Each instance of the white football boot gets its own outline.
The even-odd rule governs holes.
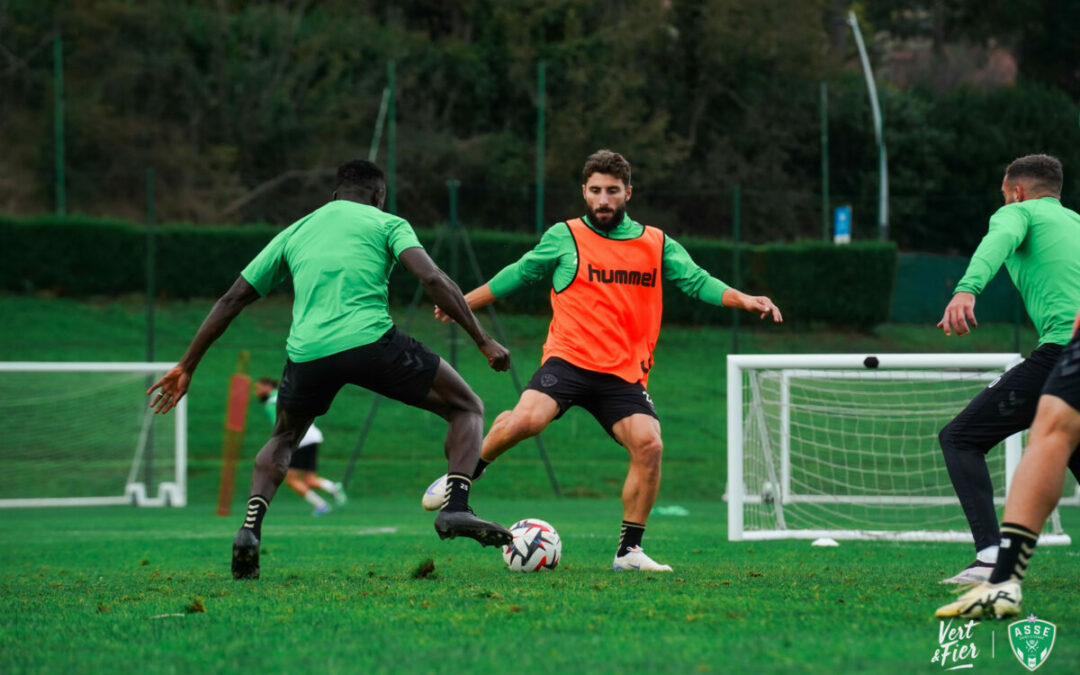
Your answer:
[[[951,577],[941,580],[941,584],[976,584],[988,581],[994,568],[994,564],[975,560],[975,561],[955,575]]]
[[[653,572],[672,572],[672,568],[668,565],[657,563],[644,553],[640,546],[634,546],[624,555],[615,557],[613,563],[613,570],[618,571],[633,570]]]
[[[337,482],[333,484],[335,491],[333,495],[335,503],[338,507],[344,506],[347,502],[347,495],[341,482]]]
[[[446,498],[447,482],[447,476],[445,473],[429,485],[422,498],[422,505],[425,510],[430,511],[435,511],[441,509]]]
[[[1020,582],[1010,580],[995,584],[984,582],[976,585],[965,592],[955,601],[936,609],[936,618],[951,618],[955,617],[965,619],[998,618],[1016,616],[1020,611],[1022,595]]]

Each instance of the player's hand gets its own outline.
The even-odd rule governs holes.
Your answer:
[[[958,336],[964,336],[971,332],[968,322],[969,320],[974,328],[978,326],[974,313],[975,299],[974,294],[967,292],[957,292],[945,309],[942,319],[938,322],[937,327],[942,328],[946,336],[951,336],[954,332]]]
[[[754,313],[760,313],[759,318],[763,319],[770,315],[772,316],[774,323],[782,323],[783,319],[779,309],[767,296],[753,296],[745,295],[744,300],[743,307],[746,311]]]
[[[1078,311],[1077,315],[1074,321],[1073,330],[1074,337],[1080,329],[1080,311]]]
[[[438,306],[436,305],[434,308],[434,317],[438,320],[444,322],[444,323],[453,322],[453,319]]]
[[[156,390],[160,389],[150,403],[150,408],[155,408],[155,412],[159,414],[166,413],[178,404],[179,400],[184,396],[189,387],[191,376],[178,365],[169,370],[164,376],[147,390],[145,394],[150,395]]]
[[[490,367],[494,370],[500,372],[508,370],[510,365],[510,351],[494,340],[489,338],[487,341],[479,345],[481,351],[487,359]]]

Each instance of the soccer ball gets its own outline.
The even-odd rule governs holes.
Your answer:
[[[529,518],[514,523],[509,529],[513,537],[511,544],[502,548],[504,561],[512,571],[530,572],[554,569],[560,561],[562,546],[560,537],[554,528],[547,522],[539,519]]]
[[[773,504],[776,498],[777,494],[776,486],[771,481],[765,481],[762,486],[761,495],[762,503],[767,504]]]

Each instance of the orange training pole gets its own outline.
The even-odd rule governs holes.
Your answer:
[[[225,429],[223,441],[223,459],[217,514],[221,516],[229,515],[235,486],[236,466],[238,462],[245,429],[249,401],[251,393],[251,379],[246,373],[250,357],[248,351],[242,350],[239,355],[235,373],[230,377],[225,423]]]

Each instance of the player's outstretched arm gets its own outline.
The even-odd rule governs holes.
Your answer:
[[[459,288],[434,262],[423,248],[413,247],[401,252],[399,259],[404,267],[417,277],[427,294],[444,313],[461,325],[477,345],[488,361],[490,366],[497,371],[506,371],[510,364],[510,355],[508,350],[489,336],[479,323],[470,308],[470,304],[462,294]]]
[[[731,288],[724,290],[722,298],[723,306],[728,307],[742,309],[749,312],[760,313],[761,320],[771,315],[774,323],[782,323],[783,319],[779,308],[766,296],[752,296]]]
[[[971,332],[968,321],[975,327],[978,325],[974,315],[975,295],[968,292],[956,292],[946,307],[942,319],[938,322],[937,327],[942,328],[946,336],[951,336],[954,332],[958,336],[964,336]]]
[[[497,300],[490,288],[489,284],[485,284],[475,289],[464,295],[465,300],[471,310],[475,310],[486,306]],[[450,315],[437,305],[434,306],[434,314],[435,318],[445,323],[453,320]]]
[[[174,408],[189,388],[191,376],[208,349],[225,331],[231,322],[246,306],[259,299],[260,295],[251,284],[242,277],[238,277],[232,286],[215,304],[196,333],[181,360],[157,382],[146,391],[148,396],[156,390],[160,390],[150,403],[156,413],[163,414]]]

